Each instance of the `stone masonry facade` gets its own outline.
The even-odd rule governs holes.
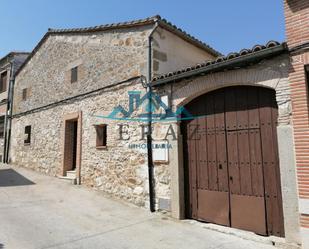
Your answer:
[[[178,73],[192,72],[189,66],[211,60],[214,66],[226,60],[233,63],[233,58],[216,58],[219,54],[204,48],[198,43],[190,42],[177,32],[173,33],[166,25],[161,27],[147,21],[142,25],[127,25],[94,32],[91,28],[82,32],[71,30],[64,32],[50,32],[45,35],[34,51],[31,57],[18,73],[15,83],[10,156],[11,162],[52,176],[65,176],[64,161],[66,117],[78,116],[78,143],[77,156],[80,160],[79,171],[80,183],[146,208],[149,204],[148,159],[143,134],[145,122],[135,121],[106,119],[115,108],[120,106],[126,110],[130,110],[129,93],[146,94],[145,79],[175,71],[168,76],[177,78]],[[279,53],[266,58],[243,62],[241,66],[226,68],[197,75],[179,78],[154,87],[154,92],[162,97],[167,105],[174,111],[201,95],[220,88],[232,86],[257,86],[272,89],[276,92],[276,99],[278,107],[278,119],[277,128],[281,185],[285,234],[285,242],[296,247],[302,244],[306,246],[305,237],[309,238],[309,119],[308,110],[309,45],[309,2],[305,0],[284,0],[284,6],[286,21],[287,46]],[[153,123],[153,143],[166,143],[172,146],[168,149],[162,150],[154,156],[154,176],[156,209],[170,210],[174,218],[185,218],[184,162],[182,138],[180,121]],[[107,144],[103,147],[97,147],[97,125],[107,125]],[[25,126],[31,126],[31,142],[25,144]],[[248,55],[237,55],[245,59],[262,51],[252,49]],[[72,68],[78,68],[77,81],[72,83]],[[120,139],[123,125],[126,129],[124,135],[127,139]],[[167,132],[171,127],[177,139]],[[263,47],[262,50],[270,51],[273,47]],[[146,111],[140,108],[134,115]],[[305,236],[301,237],[300,229],[304,231]]]
[[[105,118],[117,107],[121,106],[126,110],[130,109],[129,94],[133,92],[143,96],[146,92],[144,76],[157,76],[197,63],[214,59],[215,55],[176,36],[163,28],[147,24],[134,27],[94,32],[83,32],[51,33],[42,39],[31,58],[17,75],[15,85],[15,90],[10,157],[12,163],[55,176],[63,176],[64,143],[66,118],[78,114],[80,134],[80,148],[77,152],[80,162],[80,183],[146,208],[149,202],[148,161],[146,148],[141,146],[147,142],[142,137],[144,123],[139,121],[113,120]],[[294,246],[301,244],[300,225],[308,228],[309,203],[301,201],[308,199],[307,168],[307,134],[308,127],[307,89],[304,65],[309,64],[309,52],[294,54],[291,62],[289,52],[286,48],[279,53],[233,69],[206,73],[198,76],[186,77],[154,87],[154,92],[162,97],[167,105],[174,111],[199,96],[211,91],[224,87],[246,85],[269,88],[275,90],[279,113],[277,128],[285,236],[285,242]],[[162,151],[160,155],[154,155],[154,173],[156,209],[165,209],[171,211],[171,215],[176,218],[184,218],[185,203],[182,135],[180,121],[153,123],[153,143],[167,142],[171,147]],[[298,29],[288,26],[295,22],[294,12],[305,10],[303,14],[307,16],[309,7],[306,1],[294,1],[301,4],[293,7],[294,0],[288,1],[285,5],[287,15],[287,27],[289,46],[297,46],[304,41],[298,41]],[[99,149],[96,145],[97,138],[96,125],[107,125],[107,144]],[[31,142],[25,144],[25,126],[31,126]],[[72,70],[78,67],[77,82],[71,82]],[[121,125],[126,126],[125,136],[130,139],[121,139]],[[170,127],[175,132],[177,139],[166,135]],[[154,35],[150,46],[149,34]],[[300,35],[306,40],[306,34]],[[133,148],[131,144],[140,145]],[[143,109],[135,111],[142,113]]]
[[[146,123],[107,120],[97,116],[108,116],[116,106],[121,106],[128,111],[129,105],[129,98],[128,93],[132,91],[139,92],[142,97],[146,92],[140,77],[148,74],[148,37],[154,26],[148,25],[125,29],[118,29],[100,32],[76,34],[50,34],[40,45],[31,59],[17,75],[15,86],[13,129],[10,155],[12,164],[19,165],[54,176],[63,176],[63,156],[65,116],[77,113],[81,113],[81,131],[80,172],[81,184],[97,189],[140,206],[148,207],[149,201],[147,151],[144,147],[131,148],[130,144],[145,144],[146,140],[141,140],[141,126]],[[157,205],[160,199],[169,202],[170,198],[170,173],[167,163],[155,163],[155,188]],[[169,69],[177,67],[174,62],[170,66],[168,62],[170,55],[165,52],[163,45],[167,40],[160,29],[161,35],[153,41],[153,56],[157,66],[153,66],[154,72],[164,72],[165,65]],[[107,146],[103,148],[96,148],[96,132],[95,125],[107,124]],[[197,54],[196,63],[201,60],[214,57],[203,50],[179,38],[176,42],[183,43]],[[119,124],[128,125],[128,131],[129,140],[119,140]],[[78,67],[78,81],[74,83],[70,82],[71,71],[73,67]],[[24,144],[26,126],[31,126],[31,144]],[[115,86],[110,86],[120,82],[124,82]],[[193,60],[191,56],[188,65]],[[169,209],[168,203],[164,208]],[[26,91],[26,98],[22,95]]]
[[[130,123],[130,141],[119,141],[119,134],[117,122],[111,121],[97,117],[97,115],[108,115],[116,105],[128,106],[126,97],[128,90],[142,90],[140,82],[134,82],[133,85],[124,85],[120,87],[111,89],[103,93],[76,100],[74,102],[20,117],[13,120],[13,124],[15,131],[12,140],[12,162],[17,163],[26,167],[54,176],[61,175],[62,166],[62,158],[63,116],[74,112],[82,111],[82,147],[81,180],[82,184],[101,190],[127,200],[141,206],[144,206],[148,188],[147,185],[147,158],[144,151],[135,151],[128,148],[130,142],[139,141],[140,137],[139,130],[139,124],[134,123]],[[106,149],[96,149],[96,133],[94,125],[103,123],[107,125],[108,140]],[[32,140],[30,145],[23,145],[24,125],[31,125],[32,129]]]
[[[147,74],[147,45],[150,27],[141,27],[143,28],[131,29],[125,31],[96,33],[92,34],[60,35],[50,35],[36,54],[27,65],[19,74],[16,80],[15,97],[14,113],[18,113],[22,112],[84,93],[115,83],[135,77]],[[70,79],[70,69],[76,66],[79,66],[78,82],[71,84]],[[29,97],[26,101],[22,101],[22,90],[28,88]]]
[[[82,125],[81,180],[82,184],[98,189],[127,200],[141,206],[145,206],[147,191],[147,158],[144,152],[135,151],[126,149],[127,144],[119,144],[118,137],[117,125],[108,121],[94,116],[99,115],[108,115],[116,105],[128,106],[128,91],[133,90],[145,91],[140,81],[131,81],[126,85],[112,88],[106,91],[60,105],[31,114],[18,117],[13,119],[14,134],[12,134],[11,159],[13,163],[56,176],[61,174],[62,167],[63,119],[64,115],[80,111],[82,112]],[[147,27],[123,32],[109,32],[104,34],[69,36],[51,36],[43,45],[38,53],[21,73],[17,76],[16,83],[14,113],[19,113],[83,93],[117,82],[146,74],[147,48],[147,36],[151,30]],[[96,149],[96,133],[94,125],[103,123],[107,125],[107,148],[103,150]],[[24,129],[25,125],[32,125],[32,140],[30,145],[23,145]],[[75,66],[80,66],[80,70],[77,83],[71,84],[69,77],[70,69]],[[22,101],[22,91],[25,87],[29,89],[27,101]],[[129,124],[133,132],[132,136],[139,131],[136,124]],[[136,140],[139,139],[140,134],[136,134]]]

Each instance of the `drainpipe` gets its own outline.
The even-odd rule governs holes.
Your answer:
[[[11,120],[12,113],[13,101],[14,81],[15,81],[14,74],[14,66],[13,62],[10,62],[10,77],[8,91],[8,97],[6,115],[5,122],[4,129],[5,127],[4,140],[4,152],[3,157],[4,155],[3,161],[4,163],[8,163],[9,150],[11,133],[11,129],[12,119]]]
[[[149,192],[149,202],[150,210],[151,212],[155,212],[155,193],[154,172],[153,166],[152,145],[152,88],[150,84],[152,76],[152,40],[153,40],[152,36],[156,30],[158,26],[158,20],[156,20],[154,27],[148,38],[148,82],[147,87],[148,101],[149,101],[148,105],[149,111],[148,109],[147,140],[147,146],[148,166],[148,170]]]

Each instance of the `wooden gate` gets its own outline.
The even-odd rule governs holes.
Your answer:
[[[184,152],[186,165],[185,170],[187,176],[187,216],[191,218],[255,232],[262,235],[269,235],[284,236],[283,216],[276,129],[278,114],[274,90],[250,86],[242,87],[230,87],[217,90],[199,97],[190,102],[185,108],[196,118],[192,120],[183,122]]]

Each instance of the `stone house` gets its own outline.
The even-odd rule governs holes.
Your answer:
[[[74,179],[77,183],[87,185],[128,201],[155,210],[169,210],[172,217],[180,219],[187,218],[255,232],[289,248],[308,248],[308,152],[308,96],[307,92],[309,28],[308,20],[309,2],[304,0],[285,0],[287,42],[281,43],[273,41],[224,56],[157,16],[137,21],[83,29],[49,30],[17,73],[15,87],[10,158],[12,163],[64,178]]]
[[[17,73],[15,84],[13,126],[10,157],[12,163],[25,166],[50,175],[72,179],[79,183],[102,190],[117,197],[122,198],[141,206],[148,206],[148,175],[147,150],[129,149],[130,143],[140,142],[140,122],[130,122],[129,132],[131,137],[130,141],[119,139],[119,127],[116,121],[97,117],[107,115],[117,106],[128,107],[128,95],[133,92],[145,93],[144,77],[160,75],[201,61],[214,59],[219,53],[205,44],[190,36],[158,16],[142,20],[80,29],[54,30],[50,29],[42,39]],[[157,187],[162,193],[157,195],[156,199],[169,199],[169,176],[167,165],[164,164],[156,169]]]
[[[8,118],[11,113],[12,101],[13,91],[12,93],[13,85],[12,87],[14,77],[16,72],[23,63],[29,54],[25,52],[11,52],[0,59],[0,162],[7,162],[7,157],[8,149],[10,138],[10,119]]]

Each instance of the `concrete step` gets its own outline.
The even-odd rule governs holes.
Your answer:
[[[74,170],[70,171],[67,171],[66,173],[66,177],[73,179],[76,179],[76,171]]]
[[[72,184],[77,184],[76,171],[74,170],[70,171],[68,171],[66,172],[66,176],[64,176],[58,175],[58,178],[61,179],[71,181]]]
[[[60,179],[66,180],[67,181],[71,181],[72,184],[76,185],[77,184],[77,180],[76,177],[72,178],[73,177],[63,176],[58,176],[60,175],[56,176]]]

